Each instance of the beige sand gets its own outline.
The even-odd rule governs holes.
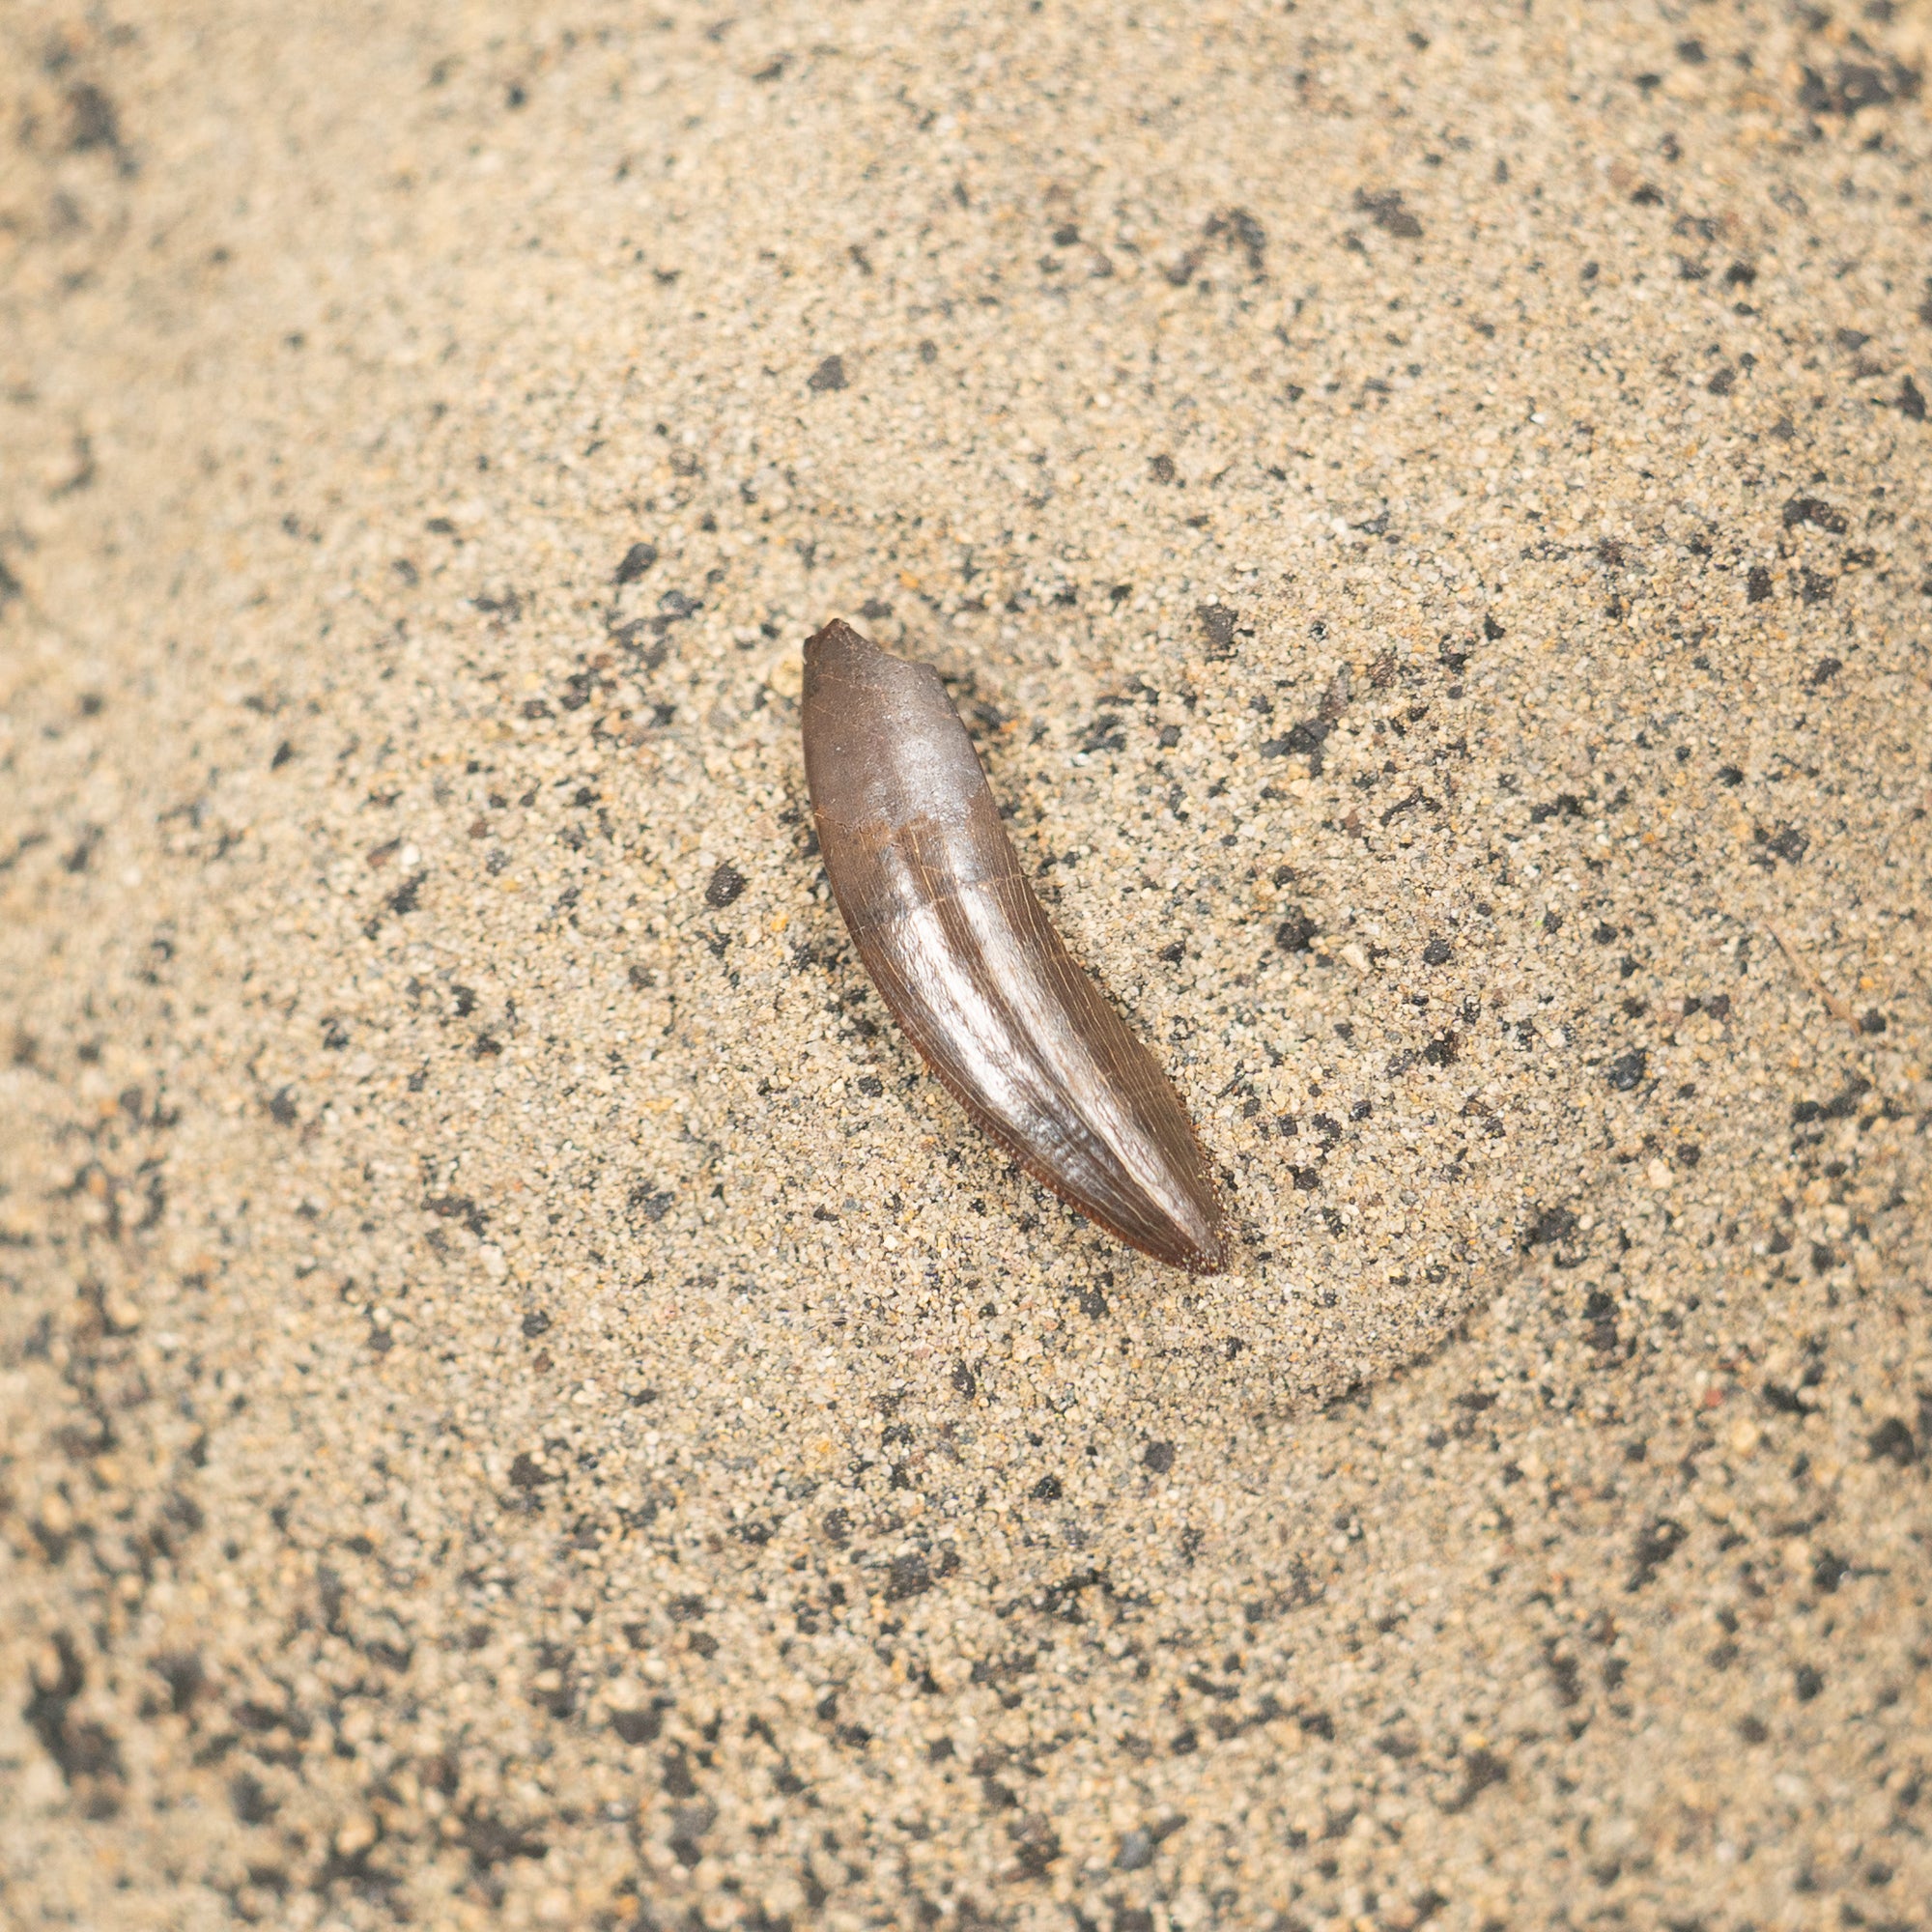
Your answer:
[[[1690,1926],[1922,1925],[1932,1888],[1932,1337],[1927,1301],[1932,309],[1924,9],[1262,7],[378,8],[99,10],[18,0],[0,18],[0,1920],[24,1926]],[[896,1040],[836,923],[801,814],[797,643],[833,612],[946,669],[1062,926],[1175,1071],[1232,1190],[1236,1264],[1196,1283],[1124,1253],[991,1154]]]

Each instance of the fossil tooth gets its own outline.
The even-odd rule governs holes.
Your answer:
[[[1020,870],[974,747],[934,668],[895,659],[838,619],[805,643],[803,753],[822,855],[835,898],[873,983],[923,1060],[981,1127],[1042,1181],[1118,1237],[1168,1264],[1206,1274],[1224,1265],[1226,1235],[1210,1172],[1184,1106],[1151,1051],[1131,1033],[1094,980],[1068,953]]]

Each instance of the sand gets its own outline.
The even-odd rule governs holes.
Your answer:
[[[15,0],[0,34],[0,1919],[22,1926],[1171,1927],[1919,1926],[1932,1891],[1932,1260],[1926,1236],[1932,1002],[1932,350],[1924,9],[888,6],[535,10],[178,6],[151,18]],[[1054,918],[1174,1073],[1224,1179],[1236,1236],[1228,1273],[1193,1281],[1119,1248],[995,1154],[899,1041],[829,905],[802,787],[797,646],[834,613],[946,672]]]

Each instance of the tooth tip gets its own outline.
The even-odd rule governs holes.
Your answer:
[[[1206,1239],[1179,1226],[1172,1227],[1166,1240],[1149,1250],[1166,1264],[1179,1267],[1193,1275],[1201,1276],[1220,1274],[1229,1264],[1229,1245],[1224,1230],[1217,1225]]]

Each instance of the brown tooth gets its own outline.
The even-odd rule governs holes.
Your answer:
[[[838,907],[873,983],[923,1060],[980,1125],[1038,1179],[1121,1239],[1169,1264],[1207,1274],[1225,1264],[1226,1237],[1212,1178],[1184,1106],[1155,1060],[1063,945],[1022,873],[972,744],[933,668],[898,661],[838,619],[806,641],[803,731],[807,776],[824,864]]]

